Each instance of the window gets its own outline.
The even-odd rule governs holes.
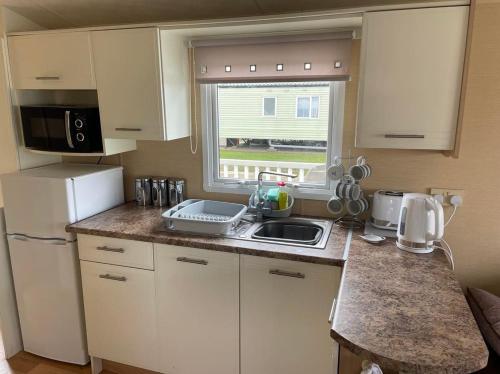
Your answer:
[[[296,118],[319,118],[320,108],[320,96],[298,96],[296,104]]]
[[[254,189],[259,172],[270,171],[295,175],[296,178],[264,175],[264,185],[276,185],[277,181],[290,182],[294,189],[293,196],[321,199],[330,198],[335,184],[327,178],[326,171],[334,156],[341,154],[341,146],[345,82],[330,82],[308,81],[310,82],[223,83],[201,84],[204,152],[204,187],[206,191],[250,194]],[[280,116],[276,117],[276,102],[280,101]],[[311,118],[306,126],[301,118]]]
[[[275,116],[276,114],[276,97],[264,97],[263,100],[263,116]]]

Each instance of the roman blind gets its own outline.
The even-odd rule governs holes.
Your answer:
[[[269,36],[238,38],[196,40],[191,42],[194,52],[194,64],[196,80],[200,83],[233,82],[268,81],[349,80],[351,56],[352,32],[332,32],[331,33],[276,36]]]

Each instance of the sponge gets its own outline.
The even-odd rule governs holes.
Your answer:
[[[278,202],[278,201],[280,190],[279,188],[270,188],[267,193],[267,200],[271,201]]]

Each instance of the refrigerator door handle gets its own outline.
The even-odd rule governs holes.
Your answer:
[[[10,237],[15,240],[26,241],[30,240],[26,237],[26,236],[14,234],[10,235],[7,235]]]
[[[47,240],[47,242],[53,245],[63,245],[63,246],[67,244],[68,242],[66,240],[62,239],[50,239],[52,240]]]
[[[65,239],[53,238],[46,238],[48,239],[42,238],[34,238],[26,235],[18,234],[8,234],[8,238],[9,237],[15,240],[24,241],[41,241],[48,244],[55,245],[65,245],[68,243]]]

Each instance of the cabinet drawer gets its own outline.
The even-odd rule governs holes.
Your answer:
[[[152,243],[104,237],[78,234],[78,238],[79,258],[82,260],[126,266],[147,269],[154,269],[153,248]]]
[[[89,355],[151,370],[157,370],[158,353],[155,299],[154,271],[84,261],[81,261],[82,284]]]
[[[14,36],[8,38],[11,71],[14,89],[96,89],[96,84],[91,59],[90,32],[62,32],[61,33]]]

